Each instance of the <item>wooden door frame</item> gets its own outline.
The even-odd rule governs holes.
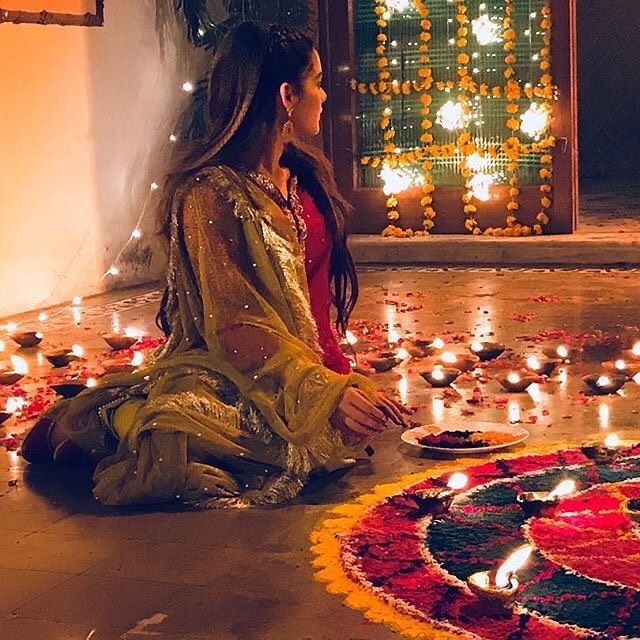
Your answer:
[[[354,156],[357,140],[355,115],[358,95],[349,86],[349,79],[358,75],[355,60],[355,36],[352,0],[318,0],[319,35],[320,51],[327,80],[328,99],[323,122],[323,139],[325,151],[333,163],[338,185],[355,209],[352,231],[358,233],[378,233],[387,225],[385,197],[381,189],[362,188],[357,185],[358,160]],[[551,0],[553,23],[551,50],[554,82],[559,88],[552,131],[559,141],[553,153],[554,181],[554,202],[546,232],[551,234],[572,233],[576,230],[578,211],[578,182],[576,0]],[[465,233],[461,201],[461,188],[441,187],[436,189],[434,205],[438,213],[432,233]],[[422,217],[419,190],[412,190],[398,195],[401,220],[404,226],[420,229]],[[522,185],[518,218],[524,224],[531,224],[539,210],[539,188],[534,185]],[[504,226],[508,187],[500,186],[496,190],[505,206],[477,214],[483,226]],[[455,215],[445,215],[449,210]]]

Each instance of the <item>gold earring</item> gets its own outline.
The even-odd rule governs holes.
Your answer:
[[[284,123],[282,131],[283,135],[290,136],[294,133],[294,124],[291,119],[293,110],[288,110],[287,114],[289,119]]]

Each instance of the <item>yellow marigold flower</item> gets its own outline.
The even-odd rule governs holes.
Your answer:
[[[510,211],[515,211],[519,209],[519,204],[516,202],[512,201],[508,203],[507,204],[507,209]]]
[[[472,204],[468,204],[464,206],[464,213],[467,214],[473,213],[477,212],[477,207]]]
[[[399,219],[399,214],[397,210],[389,210],[387,214],[388,219],[392,220],[396,220]]]
[[[423,213],[425,217],[430,218],[435,218],[436,215],[436,211],[430,206],[427,207],[426,206]]]
[[[466,38],[459,38],[456,42],[457,47],[459,48],[463,48],[467,46],[468,42]]]
[[[514,216],[510,215],[506,217],[506,222],[508,226],[512,226],[516,224],[517,220],[518,219]]]
[[[476,222],[473,218],[470,218],[465,221],[465,226],[469,231],[473,231],[474,228],[477,223]]]
[[[552,175],[552,171],[550,169],[544,168],[540,170],[540,177],[543,179],[551,179]]]
[[[395,135],[395,130],[393,129],[389,129],[387,132],[386,130],[383,136],[384,140],[391,140]]]
[[[387,199],[386,204],[387,208],[394,208],[398,205],[398,200],[393,196],[392,196]]]
[[[359,83],[358,85],[358,89],[359,93],[363,94],[367,93],[367,86],[363,83]]]
[[[550,220],[547,214],[543,211],[541,211],[541,212],[537,214],[536,219],[540,224],[544,225],[548,224],[549,220]]]
[[[396,148],[396,145],[392,142],[388,142],[390,143],[385,144],[383,148],[384,152],[387,153],[394,153]]]
[[[543,74],[540,79],[541,84],[546,85],[551,85],[552,83],[552,79],[551,75],[547,74]]]

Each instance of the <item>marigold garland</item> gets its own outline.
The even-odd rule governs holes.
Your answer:
[[[433,226],[436,212],[433,206],[434,185],[432,172],[434,159],[461,156],[461,170],[466,186],[462,199],[466,216],[465,227],[475,235],[522,236],[541,233],[549,220],[549,211],[552,206],[553,148],[556,140],[551,134],[530,145],[522,143],[515,134],[520,128],[519,117],[521,97],[539,97],[550,114],[556,90],[550,73],[551,9],[548,3],[542,10],[543,47],[539,54],[541,74],[539,85],[522,84],[516,76],[516,32],[513,21],[514,0],[505,0],[504,41],[505,87],[476,83],[469,71],[470,58],[467,52],[469,28],[468,9],[465,0],[457,0],[455,20],[458,73],[458,81],[435,81],[430,67],[429,46],[431,31],[430,13],[424,0],[413,0],[420,16],[419,79],[401,82],[391,77],[387,52],[389,11],[386,0],[375,0],[376,25],[379,29],[376,48],[378,80],[367,84],[351,79],[350,86],[361,94],[369,93],[388,103],[394,95],[420,93],[422,122],[420,141],[424,147],[400,153],[396,144],[391,109],[386,105],[382,112],[380,122],[384,144],[382,156],[362,156],[361,164],[376,168],[381,165],[391,168],[420,164],[424,172],[421,202],[423,209],[423,230],[403,229],[392,223],[399,219],[397,194],[391,194],[386,200],[387,216],[392,222],[382,232],[382,236],[407,237],[427,235]],[[514,134],[498,147],[479,148],[468,131],[461,133],[455,143],[434,145],[431,130],[434,124],[430,116],[432,100],[431,89],[450,92],[457,87],[459,100],[467,114],[471,111],[470,94],[506,99],[507,126]],[[509,197],[505,227],[490,227],[482,230],[474,216],[476,212],[469,181],[473,174],[468,165],[468,157],[473,154],[497,158],[500,151],[506,156],[509,175]],[[521,156],[533,152],[541,156],[540,210],[532,227],[518,222],[516,213],[519,208],[520,184],[518,169]]]

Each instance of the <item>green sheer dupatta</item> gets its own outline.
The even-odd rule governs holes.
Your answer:
[[[103,460],[96,472],[96,495],[104,502],[116,504],[173,499],[203,500],[212,495],[217,503],[249,504],[278,502],[296,496],[311,471],[346,452],[342,436],[328,422],[346,386],[356,386],[373,395],[375,391],[370,381],[358,375],[340,375],[324,367],[309,303],[302,251],[287,216],[259,187],[228,167],[214,167],[201,174],[176,199],[173,215],[168,278],[171,337],[153,365],[128,376],[110,376],[95,390],[82,393],[65,413],[65,430],[86,448],[98,449],[103,443],[97,429],[80,427],[88,412],[94,412],[88,422],[95,421],[96,398],[115,398],[115,403],[133,389],[148,401],[129,421],[116,454]],[[235,472],[262,463],[268,480],[262,489],[245,491]],[[244,402],[255,411],[264,428],[260,434],[247,434],[240,405]],[[238,390],[236,410],[232,413],[216,389],[222,384]]]

